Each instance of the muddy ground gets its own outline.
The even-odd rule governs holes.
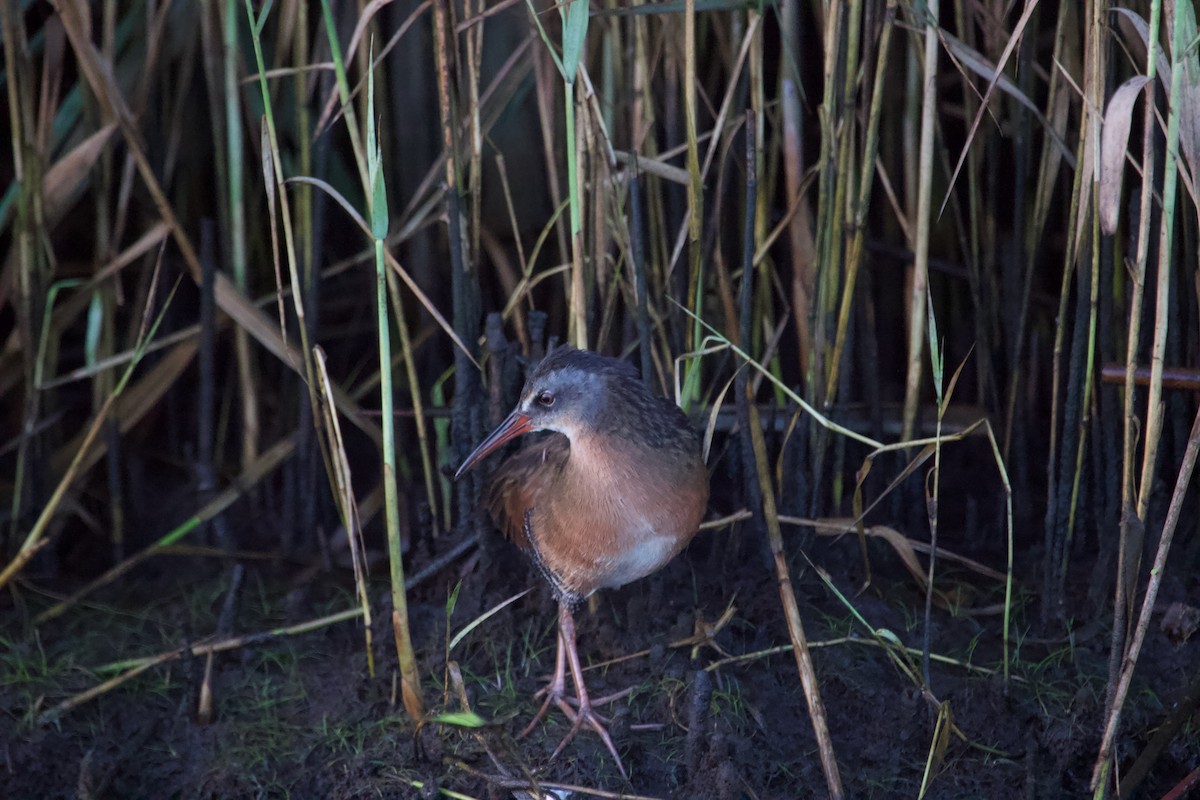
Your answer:
[[[532,697],[554,664],[554,601],[523,557],[494,533],[474,552],[421,583],[408,598],[427,702],[434,711],[461,710],[453,682],[446,698],[447,596],[461,582],[449,629],[453,633],[513,594],[533,585],[534,591],[483,622],[452,651],[470,707],[491,724],[479,730],[430,723],[416,735],[397,702],[384,563],[374,565],[376,678],[368,676],[362,624],[355,620],[245,646],[213,658],[213,719],[203,725],[196,715],[206,658],[190,656],[156,668],[50,721],[33,716],[113,675],[99,665],[185,646],[212,633],[225,600],[229,565],[199,556],[166,556],[142,566],[118,593],[102,591],[61,618],[35,628],[28,621],[53,603],[46,588],[65,593],[79,585],[70,575],[24,583],[1,600],[2,795],[9,798],[434,797],[512,798],[512,783],[528,779],[655,798],[782,798],[827,796],[813,732],[793,655],[784,651],[704,671],[725,653],[751,655],[789,642],[763,538],[743,524],[700,534],[688,550],[657,575],[600,597],[593,610],[578,613],[580,648],[586,665],[633,656],[586,673],[594,697],[633,686],[633,693],[608,707],[614,738],[631,778],[625,783],[597,736],[583,732],[552,763],[548,757],[569,726],[557,711],[525,740],[514,739],[538,706]],[[929,669],[934,693],[963,737],[950,734],[936,751],[928,796],[938,798],[1057,798],[1086,796],[1101,732],[1110,628],[1109,616],[1042,625],[1030,586],[1041,560],[1030,546],[1019,550],[1010,681],[992,673],[1001,663],[1001,583],[944,561],[938,575],[945,597],[931,618],[934,661]],[[871,540],[873,583],[859,593],[864,573],[857,539],[812,537],[793,529],[787,533],[793,577],[848,798],[918,797],[933,741],[938,711],[900,664],[878,646],[804,556],[823,571],[863,618],[913,647],[921,647],[924,596],[889,545]],[[234,632],[251,633],[321,617],[353,605],[349,570],[313,571],[300,562],[246,561]],[[1200,637],[1178,643],[1161,631],[1156,615],[1127,708],[1120,748],[1121,770],[1129,770],[1196,677]],[[1200,763],[1200,724],[1192,715],[1161,750],[1136,796],[1159,798]],[[970,538],[948,521],[942,531],[944,546],[1002,570],[1005,550],[1000,529]],[[669,646],[694,635],[696,619],[713,623],[732,602],[736,611],[709,647]],[[1083,551],[1072,564],[1070,607],[1083,608],[1092,564]],[[1197,597],[1197,577],[1169,573],[1160,606]],[[454,540],[450,535],[413,545],[407,569],[413,575]]]

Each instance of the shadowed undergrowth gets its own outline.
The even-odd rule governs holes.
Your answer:
[[[499,796],[529,787],[687,797],[955,797],[1162,796],[1197,783],[1196,682],[1196,396],[1200,58],[1194,2],[732,2],[398,2],[12,3],[0,4],[9,159],[0,160],[0,615],[0,695],[5,781],[20,796]],[[634,687],[608,710],[631,783],[621,783],[604,747],[586,732],[547,765],[566,724],[559,716],[518,741],[556,644],[544,586],[501,607],[535,578],[479,511],[486,475],[448,476],[510,407],[526,369],[557,340],[626,358],[703,429],[713,496],[705,528],[685,555],[648,580],[602,596],[580,620],[580,644],[598,694]]]

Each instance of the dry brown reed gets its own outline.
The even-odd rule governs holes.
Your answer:
[[[450,486],[444,468],[458,461],[489,422],[480,368],[484,312],[499,311],[526,355],[539,349],[538,329],[611,354],[638,354],[647,380],[708,420],[711,442],[736,372],[740,431],[713,455],[733,460],[744,481],[732,491],[752,527],[769,536],[786,620],[818,735],[830,795],[843,794],[787,565],[796,545],[780,535],[779,519],[853,516],[847,531],[885,525],[925,539],[964,488],[937,472],[942,446],[957,447],[967,433],[940,428],[951,393],[989,439],[986,490],[996,514],[972,534],[1006,539],[1004,626],[989,628],[1009,677],[1014,573],[1024,574],[1039,603],[1024,621],[1049,631],[1102,609],[1113,617],[1106,726],[1092,789],[1099,798],[1113,791],[1113,746],[1176,524],[1197,501],[1188,483],[1198,432],[1184,425],[1196,398],[1163,382],[1164,372],[1196,364],[1200,83],[1195,6],[1190,0],[1019,4],[994,0],[745,3],[741,0],[394,3],[217,2],[128,4],[54,0],[54,13],[13,1],[0,3],[11,161],[0,167],[0,282],[3,535],[0,539],[0,585],[16,593],[77,540],[104,531],[110,559],[79,592],[39,613],[33,624],[90,611],[82,604],[270,483],[290,499],[282,525],[254,547],[311,554],[323,522],[339,520],[350,541],[383,504],[389,521],[397,644],[409,713],[422,715],[422,697],[407,631],[400,554],[426,535],[439,552],[470,542],[480,485]],[[196,497],[183,525],[134,531],[128,520],[149,497],[120,478],[130,460],[187,464],[199,429],[221,491]],[[216,426],[191,423],[200,325],[194,309],[204,274],[197,242],[204,220],[215,221]],[[954,723],[927,669],[917,680],[943,726],[930,732],[932,764]],[[367,408],[390,407],[395,374],[395,463],[383,464],[394,437]],[[927,578],[926,631],[936,590],[935,537],[926,570],[905,561]],[[374,453],[351,487],[346,451]],[[942,367],[961,364],[962,385],[941,395]],[[371,612],[361,583],[350,619]],[[379,306],[372,308],[370,263],[378,263]],[[1104,365],[1125,376],[1120,386],[1097,380]],[[765,424],[771,411],[789,418],[782,435]],[[1013,520],[1043,519],[1040,538]]]

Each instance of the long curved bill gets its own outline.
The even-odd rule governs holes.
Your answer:
[[[477,464],[477,463],[509,441],[531,431],[533,423],[533,418],[514,410],[467,458],[454,475],[455,481]]]

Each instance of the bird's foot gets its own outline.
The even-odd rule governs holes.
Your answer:
[[[545,717],[551,706],[557,706],[574,726],[578,715],[579,698],[566,693],[565,686],[555,686],[555,681],[551,681],[534,695],[534,699],[545,697],[539,709],[528,725],[517,735],[518,740],[528,736],[541,720]],[[590,707],[594,709],[627,697],[633,692],[634,686],[590,701]],[[603,725],[609,724],[609,720],[592,711],[591,715]],[[574,735],[573,731],[568,738]]]
[[[561,680],[554,679],[534,695],[534,700],[544,695],[545,697],[538,711],[530,722],[518,735],[518,739],[528,736],[547,713],[551,705],[558,706],[573,722],[575,711],[568,702],[576,698],[568,698],[565,693],[565,687]]]
[[[614,758],[617,766],[623,777],[628,777],[614,744],[607,730],[610,721],[595,711],[596,707],[611,703],[629,696],[634,691],[632,687],[592,700],[581,703],[579,698],[566,694],[565,681],[553,680],[534,695],[535,699],[544,696],[542,704],[533,718],[516,738],[523,738],[528,736],[553,706],[559,708],[571,724],[571,728],[552,753],[551,760],[555,759],[578,733],[587,726],[598,735]]]
[[[571,723],[571,728],[551,755],[551,760],[557,757],[581,729],[588,727],[598,734],[613,757],[623,778],[628,780],[628,776],[606,727],[608,721],[594,711],[594,707],[628,696],[632,688],[592,701],[586,687],[576,645],[575,626],[569,603],[560,601],[559,614],[559,632],[555,671],[549,683],[538,695],[545,693],[545,698],[535,717],[522,732],[521,737],[528,735],[548,711],[551,705],[557,706],[566,716]],[[576,691],[576,697],[569,697],[566,693],[566,672],[568,663]]]
[[[551,755],[551,760],[555,760],[569,742],[586,726],[591,728],[601,739],[613,757],[622,777],[628,780],[628,775],[606,727],[608,721],[594,711],[593,703],[581,702],[575,698],[578,707],[573,709],[564,697],[559,706],[572,721],[572,726]],[[629,694],[631,689],[600,699],[609,702]]]

